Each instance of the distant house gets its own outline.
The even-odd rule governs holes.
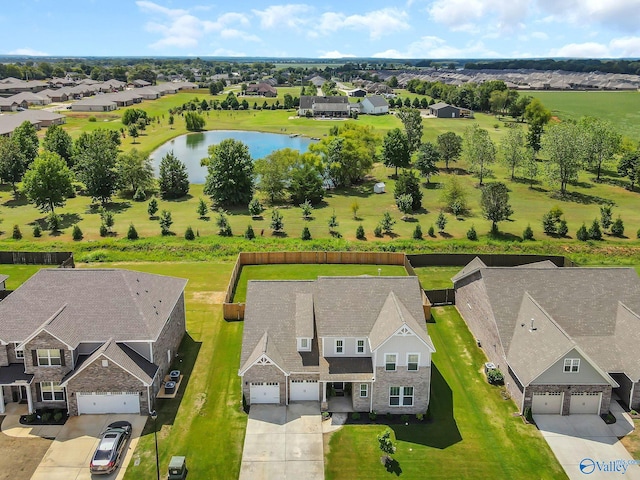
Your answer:
[[[347,92],[347,95],[351,97],[355,97],[362,98],[366,96],[367,92],[367,91],[361,88],[357,88]]]
[[[300,116],[307,116],[309,111],[311,116],[315,117],[332,118],[349,118],[350,109],[348,99],[346,96],[331,96],[327,97],[317,96],[302,96],[300,99],[300,104],[298,112]]]
[[[277,97],[277,89],[271,85],[267,83],[262,82],[257,84],[250,84],[247,86],[246,95],[257,95],[265,97]]]
[[[8,98],[15,101],[22,106],[37,105],[42,106],[51,103],[51,99],[45,95],[36,94],[31,92],[22,92]]]
[[[92,112],[106,112],[116,110],[118,106],[115,101],[108,99],[106,95],[104,95],[97,97],[85,98],[74,103],[71,107],[71,111]]]
[[[438,118],[473,118],[473,113],[471,110],[457,107],[443,102],[439,102],[429,106],[429,114],[434,116]]]
[[[387,100],[382,96],[378,95],[374,95],[365,97],[360,103],[360,112],[365,114],[376,115],[386,114],[389,113],[389,106]]]
[[[47,97],[53,102],[64,102],[68,100],[69,96],[64,89],[46,89],[39,92],[38,91],[38,95]]]
[[[36,129],[47,127],[53,124],[57,124],[59,125],[65,123],[66,117],[57,113],[51,112],[44,110],[26,110],[13,114],[8,114],[0,115],[0,136],[10,136],[17,127],[26,121],[30,122]]]
[[[137,79],[133,81],[132,84],[135,88],[139,88],[146,87],[152,85],[151,83],[146,81],[142,79]]]
[[[0,97],[0,111],[16,111],[20,105],[17,101],[10,99],[11,98]]]

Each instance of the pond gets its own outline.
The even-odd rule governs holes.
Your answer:
[[[218,144],[223,140],[229,138],[241,141],[247,145],[251,156],[255,160],[264,157],[273,151],[285,148],[290,148],[298,150],[302,153],[306,152],[313,140],[306,137],[248,131],[235,131],[216,130],[204,132],[187,134],[174,138],[160,147],[151,154],[151,159],[157,176],[160,162],[163,156],[172,151],[179,160],[186,164],[190,183],[197,184],[204,184],[208,170],[200,165],[201,159],[208,156],[208,147],[213,144]]]

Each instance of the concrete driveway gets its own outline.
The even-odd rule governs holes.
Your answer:
[[[252,405],[247,425],[239,480],[301,479],[308,480],[322,480],[324,476],[324,464],[322,422],[318,402],[300,402],[288,406],[264,405]]]
[[[123,478],[125,472],[147,418],[139,415],[83,415],[70,418],[60,431],[46,453],[32,477],[32,480],[82,480],[94,478],[117,479]],[[92,456],[99,442],[100,435],[105,429],[107,425],[118,420],[125,420],[130,422],[133,427],[132,434],[120,467],[112,474],[108,476],[103,475],[92,477],[89,471],[89,464]]]
[[[553,415],[535,415],[534,419],[540,431],[570,479],[595,480],[612,480],[616,478],[627,479],[640,479],[640,468],[618,439],[633,430],[633,423],[629,425],[630,419],[613,412],[614,408],[612,401],[612,412],[616,414],[617,422],[609,426],[597,415],[571,415],[567,416]]]

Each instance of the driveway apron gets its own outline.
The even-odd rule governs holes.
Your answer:
[[[598,415],[535,415],[534,419],[540,431],[568,476],[572,480],[613,480],[617,478],[627,480],[640,480],[640,467],[617,438],[633,430],[633,424],[627,425],[628,419],[616,413],[617,423],[608,426]]]
[[[240,475],[240,480],[254,480],[289,479],[322,480],[324,476],[324,463],[321,415],[318,402],[300,402],[291,404],[287,407],[272,405],[251,405],[246,431]]]

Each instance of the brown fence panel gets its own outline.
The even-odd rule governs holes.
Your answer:
[[[55,265],[60,266],[64,264],[64,263],[73,265],[73,256],[71,252],[25,252],[17,251],[13,252],[0,252],[0,264],[22,264],[45,265]]]
[[[226,301],[223,305],[223,318],[228,321],[238,321],[244,319],[245,308],[245,304],[237,303],[226,303]]]
[[[508,267],[549,260],[559,267],[576,265],[564,256],[543,255],[477,254],[453,253],[451,254],[423,254],[407,255],[407,257],[414,267],[436,266],[464,266],[476,257],[480,258],[487,266],[495,266]]]
[[[455,289],[438,289],[436,290],[425,290],[424,292],[429,301],[430,305],[455,305]]]

